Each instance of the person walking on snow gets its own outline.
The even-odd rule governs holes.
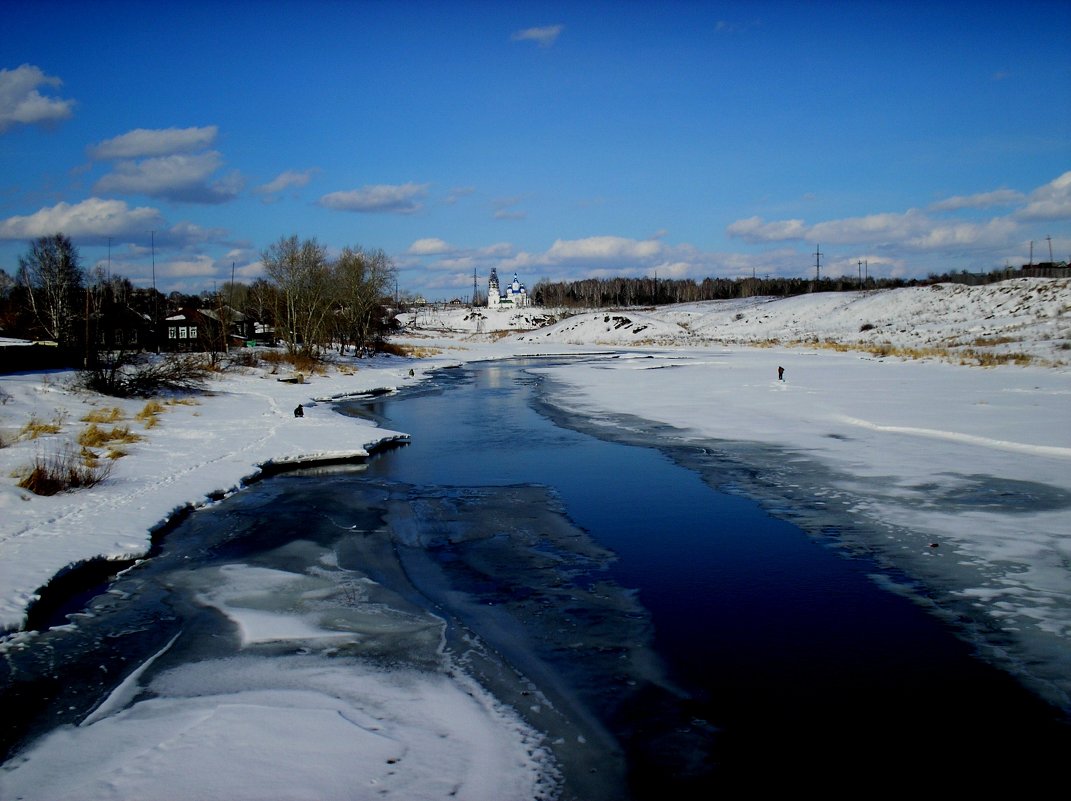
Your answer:
[[[778,369],[778,379],[779,381],[783,381],[784,369],[783,367],[779,366]]]

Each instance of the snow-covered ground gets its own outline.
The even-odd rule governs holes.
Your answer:
[[[440,352],[420,359],[376,358],[290,385],[263,368],[247,368],[220,375],[193,403],[167,403],[151,429],[135,418],[145,401],[118,401],[73,390],[70,373],[0,375],[0,626],[9,632],[20,627],[37,590],[67,566],[87,559],[135,557],[148,551],[151,531],[181,510],[230,492],[268,463],[353,456],[396,434],[341,415],[315,400],[404,385],[446,365],[518,355],[604,351],[619,358],[545,369],[561,408],[618,426],[639,419],[672,427],[674,443],[743,442],[771,446],[785,458],[763,478],[770,489],[816,507],[834,507],[884,534],[873,547],[946,597],[973,607],[982,625],[1018,643],[1022,672],[1050,698],[1071,709],[1071,312],[1071,281],[1024,279],[983,287],[942,286],[877,292],[811,295],[781,300],[762,298],[650,309],[590,312],[453,310],[413,315],[405,339]],[[161,712],[117,701],[103,714],[45,741],[5,780],[29,788],[56,753],[77,751],[77,776],[96,782],[99,798],[141,792],[130,771],[177,772],[186,758],[210,758],[213,743],[235,727],[258,746],[247,765],[228,753],[232,773],[254,777],[251,792],[286,797],[336,797],[335,785],[316,786],[345,761],[352,788],[365,780],[424,798],[420,777],[386,778],[372,759],[363,777],[349,754],[367,744],[351,727],[338,756],[320,754],[319,780],[296,772],[294,792],[281,790],[279,776],[260,767],[283,758],[292,742],[277,726],[298,705],[310,732],[340,717],[349,719],[399,692],[397,682],[370,670],[345,692],[310,681],[305,698],[283,689],[300,681],[265,679],[263,691],[222,692]],[[464,676],[412,678],[412,699],[437,699],[442,721],[423,720],[403,703],[390,721],[390,738],[428,751],[427,764],[450,759],[458,743],[501,738],[501,749],[484,748],[470,775],[493,776],[489,781],[457,780],[467,798],[498,798],[496,786],[522,798],[540,781],[525,727],[490,701],[459,707],[471,689]],[[119,419],[102,427],[127,426],[142,439],[125,444],[107,480],[91,489],[42,498],[18,488],[12,474],[77,438],[88,414],[114,408]],[[177,784],[175,798],[237,797],[227,788]],[[987,354],[1020,354],[1029,365],[975,366]],[[30,420],[58,424],[59,432],[32,439],[19,433]],[[3,647],[32,647],[33,633],[14,633]],[[457,737],[426,738],[432,724]],[[307,404],[302,420],[292,416],[297,403]],[[92,755],[116,747],[109,762]],[[150,747],[153,762],[136,767]]]

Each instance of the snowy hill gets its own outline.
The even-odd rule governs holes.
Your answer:
[[[984,286],[945,284],[888,290],[814,294],[783,298],[758,297],[638,309],[582,311],[537,308],[513,311],[460,308],[406,315],[403,321],[410,331],[440,331],[490,335],[517,332],[518,343],[617,346],[666,345],[691,346],[740,343],[850,347],[885,355],[991,364],[1005,362],[1065,365],[1071,362],[1071,279],[1021,278]]]

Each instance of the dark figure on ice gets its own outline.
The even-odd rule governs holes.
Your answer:
[[[303,406],[300,404],[294,409],[294,415],[296,418],[300,418],[304,416]]]
[[[778,369],[778,379],[779,381],[783,381],[784,369],[783,367],[779,366]]]

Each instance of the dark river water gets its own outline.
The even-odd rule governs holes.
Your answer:
[[[865,556],[837,548],[835,536],[816,537],[770,514],[757,501],[721,491],[692,468],[681,446],[647,447],[596,437],[590,421],[562,419],[540,401],[541,379],[523,370],[537,363],[511,362],[444,371],[433,381],[396,396],[348,402],[339,409],[412,435],[411,444],[378,454],[362,469],[311,470],[271,478],[192,516],[167,535],[156,556],[118,579],[67,627],[42,633],[33,648],[7,655],[2,672],[3,745],[8,755],[56,724],[83,719],[124,674],[161,649],[170,649],[153,669],[237,651],[230,622],[203,603],[207,570],[237,563],[301,572],[323,564],[327,550],[337,558],[338,576],[364,576],[390,591],[394,610],[404,610],[408,628],[377,627],[348,658],[431,665],[440,635],[412,622],[427,610],[446,625],[445,646],[469,673],[543,732],[561,767],[563,799],[706,798],[712,791],[747,792],[810,789],[869,794],[877,789],[963,789],[1012,780],[1025,789],[1062,775],[1071,742],[1061,716],[1006,674],[981,662],[955,628],[873,579],[883,571]]]

